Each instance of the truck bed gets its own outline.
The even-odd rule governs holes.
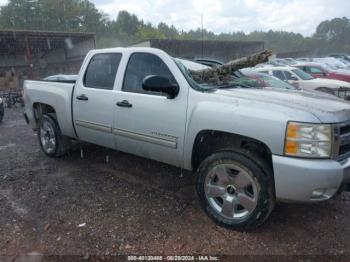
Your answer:
[[[71,105],[72,95],[74,84],[72,83],[67,83],[47,81],[24,81],[24,86],[23,86],[25,97],[26,103],[25,112],[33,129],[36,128],[36,123],[34,119],[34,107],[36,103],[48,104],[55,108],[58,122],[62,132],[66,136],[74,138],[76,137],[73,125],[72,118],[72,110]]]

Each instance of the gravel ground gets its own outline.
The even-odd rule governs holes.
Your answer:
[[[83,159],[77,149],[64,158],[52,159],[45,156],[40,150],[36,134],[24,122],[20,109],[6,110],[4,120],[0,127],[0,255],[14,257],[32,252],[48,255],[80,255],[86,258],[94,256],[111,256],[116,254],[153,255],[185,254],[242,255],[318,255],[350,257],[350,193],[343,193],[328,202],[313,205],[279,204],[266,224],[254,232],[244,233],[232,231],[217,226],[202,212],[196,197],[193,177],[190,173],[156,162],[92,145],[82,145],[84,152]]]

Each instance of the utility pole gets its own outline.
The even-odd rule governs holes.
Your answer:
[[[201,49],[202,53],[202,58],[204,58],[204,33],[203,18],[203,14],[201,14],[201,29],[202,33],[201,31],[202,35],[202,51]]]

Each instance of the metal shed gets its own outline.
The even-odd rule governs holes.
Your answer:
[[[41,31],[13,30],[0,30],[0,89],[15,89],[21,87],[23,80],[28,79],[38,79],[53,74],[76,74],[85,56],[88,51],[95,48],[95,35],[91,33],[61,32]]]

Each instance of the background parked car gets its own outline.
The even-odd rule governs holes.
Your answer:
[[[334,57],[340,59],[350,62],[350,56],[344,53],[335,53],[327,55],[330,57]]]
[[[219,66],[225,64],[221,61],[209,58],[197,58],[193,60],[195,61],[194,62],[200,63],[201,64],[206,65],[210,67]]]
[[[350,89],[350,84],[346,82],[338,80],[330,79],[315,78],[309,74],[296,67],[285,67],[269,67],[257,68],[254,70],[274,76],[295,86],[309,91],[314,90],[319,91],[338,96],[342,98],[346,98]]]
[[[206,69],[210,69],[211,67],[211,66],[201,63],[194,62],[189,60],[180,58],[176,58],[176,60],[182,63],[186,68],[190,70],[197,71]]]
[[[293,65],[293,64],[297,63],[297,60],[293,58],[284,58],[285,62],[289,65]]]
[[[267,87],[285,89],[291,89],[293,90],[298,89],[292,85],[277,78],[272,76],[254,71],[250,69],[243,69],[232,73],[236,77],[236,81],[232,81],[239,86],[250,88],[265,88]],[[195,62],[184,59],[176,59],[181,62],[187,69],[193,70],[197,70],[208,69],[213,66],[215,62],[224,64],[218,60],[204,59],[195,60]],[[209,62],[213,62],[213,64],[209,66]]]
[[[325,57],[323,58],[312,58],[312,62],[320,63],[331,66],[332,67],[336,69],[349,69],[349,65],[348,62],[342,61],[339,59],[332,57]]]
[[[264,88],[269,87],[283,89],[288,89],[293,90],[300,89],[292,85],[273,76],[272,76],[262,73],[257,72],[250,69],[242,69],[244,70],[239,70],[242,75],[241,77],[237,79],[237,81],[246,82],[245,86],[246,85],[251,85],[251,87],[259,87]]]
[[[308,62],[306,63],[300,63],[293,65],[296,67],[300,68],[300,69],[316,78],[321,78],[334,79],[343,81],[350,82],[350,70],[338,70],[331,67],[331,66],[319,63],[312,62]]]

